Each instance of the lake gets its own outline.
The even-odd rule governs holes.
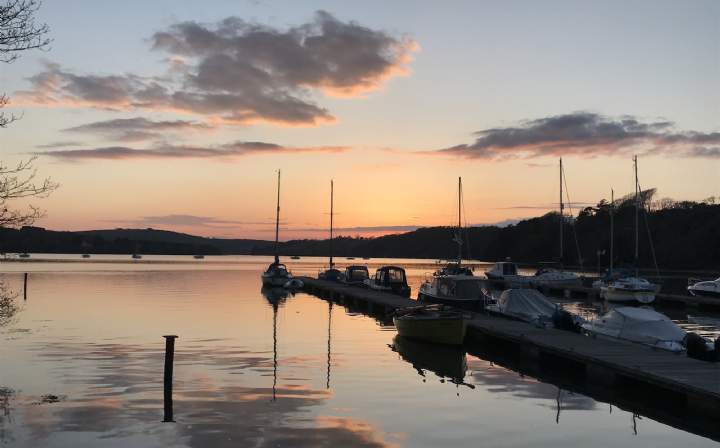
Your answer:
[[[190,257],[148,256],[133,263],[128,256],[96,256],[85,261],[74,255],[35,255],[27,262],[1,263],[6,286],[19,293],[17,314],[0,328],[0,440],[3,446],[20,447],[165,447],[310,446],[413,447],[465,446],[522,447],[700,447],[717,445],[711,439],[675,428],[633,410],[620,408],[554,384],[540,381],[489,359],[452,349],[439,349],[396,339],[392,325],[303,293],[285,297],[261,293],[260,274],[271,257],[231,256],[194,260]],[[163,422],[164,335],[176,334],[173,411],[175,422]],[[666,312],[681,325],[709,336],[719,334],[716,315],[675,310]],[[406,265],[414,296],[423,277],[432,270],[432,260],[337,260],[342,262]],[[295,274],[316,275],[325,259],[286,260]],[[599,305],[572,301],[567,307],[589,314],[596,313]],[[30,272],[26,301],[22,295],[23,272]]]

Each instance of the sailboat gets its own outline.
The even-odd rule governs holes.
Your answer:
[[[284,264],[281,264],[279,260],[279,224],[280,202],[280,170],[278,170],[277,177],[277,199],[276,218],[275,235],[274,260],[261,275],[263,286],[283,286],[292,279],[292,276]]]
[[[471,310],[482,308],[483,298],[481,291],[484,282],[480,277],[475,277],[470,269],[462,265],[462,217],[461,213],[462,207],[462,179],[458,177],[458,225],[454,240],[458,245],[458,257],[456,262],[451,262],[444,268],[437,271],[432,278],[424,282],[420,287],[418,295],[418,301],[449,305]]]
[[[637,156],[633,156],[635,179],[635,270],[634,276],[625,277],[611,281],[605,286],[601,286],[601,294],[606,300],[616,302],[638,302],[644,304],[654,302],[659,286],[651,283],[647,280],[639,277],[639,222],[640,200],[640,192],[638,178],[638,171]]]
[[[531,284],[537,286],[580,286],[581,280],[578,275],[572,272],[563,271],[549,268],[541,268],[530,280]],[[564,175],[562,158],[560,158],[559,165],[560,186],[559,207],[560,226],[559,227],[559,256],[560,266],[562,266],[564,255],[564,238],[563,234],[564,226],[564,208],[563,189]]]
[[[329,250],[329,266],[327,270],[319,273],[318,278],[323,280],[336,281],[341,281],[343,278],[343,273],[334,267],[333,256],[333,221],[334,211],[333,207],[334,203],[334,183],[332,179],[330,182],[331,189],[330,202],[330,227]]]

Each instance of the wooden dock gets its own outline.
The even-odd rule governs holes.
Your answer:
[[[664,397],[687,416],[697,415],[706,418],[711,415],[720,424],[720,363],[710,363],[689,358],[683,354],[675,354],[628,342],[603,340],[555,329],[541,329],[526,323],[474,312],[468,327],[468,348],[487,346],[501,347],[534,362],[550,365],[576,376],[580,376],[593,385],[608,389],[616,387],[627,387],[652,397]],[[327,281],[301,277],[307,292],[354,307],[372,315],[384,315],[397,308],[417,305],[417,301],[367,289],[354,287]]]

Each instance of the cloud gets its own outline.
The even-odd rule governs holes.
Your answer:
[[[31,90],[15,93],[15,103],[53,107],[88,107],[112,110],[151,109],[196,114],[227,122],[244,124],[262,121],[285,125],[315,125],[336,120],[328,110],[316,104],[311,96],[318,92],[336,96],[353,97],[378,89],[389,77],[407,73],[411,56],[418,46],[408,37],[399,37],[352,22],[342,22],[327,12],[318,11],[310,22],[283,30],[230,17],[215,24],[192,22],[177,23],[151,37],[152,49],[166,54],[167,74],[163,77],[144,77],[132,74],[108,75],[78,74],[52,63],[46,64],[45,70],[30,78]]]
[[[720,132],[705,133],[693,131],[678,131],[671,121],[642,122],[631,116],[613,118],[589,112],[577,112],[527,121],[515,127],[493,128],[475,132],[476,139],[474,143],[458,145],[434,151],[423,152],[427,154],[443,154],[475,159],[498,160],[552,156],[575,155],[585,157],[593,157],[603,155],[625,155],[633,153],[650,154],[663,154],[672,156],[716,158],[720,157]]]
[[[269,223],[250,223],[241,221],[221,219],[214,217],[179,214],[169,214],[171,215],[149,216],[142,217],[136,220],[121,221],[141,225],[158,225],[181,226],[191,226],[206,227],[243,225],[252,224],[264,225]]]
[[[48,156],[59,160],[74,161],[101,159],[110,160],[153,159],[221,158],[238,157],[250,155],[269,154],[312,153],[337,153],[347,151],[349,147],[335,146],[303,147],[288,147],[266,142],[238,141],[231,143],[215,146],[195,146],[158,143],[152,147],[144,149],[121,146],[113,146],[84,149],[73,149],[35,152],[34,155]]]
[[[73,147],[82,146],[83,143],[76,141],[59,141],[55,142],[51,142],[46,144],[36,145],[36,148],[41,149],[49,149],[69,147]]]
[[[140,117],[134,118],[108,120],[89,123],[69,128],[63,129],[63,132],[93,134],[98,135],[115,140],[124,142],[139,141],[159,138],[168,132],[206,131],[214,128],[208,124],[184,120],[164,121],[155,121]]]

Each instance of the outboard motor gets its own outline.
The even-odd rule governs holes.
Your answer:
[[[554,327],[561,330],[569,331],[577,333],[580,333],[580,328],[577,324],[573,318],[572,314],[562,309],[558,308],[553,315],[552,319]]]
[[[720,353],[720,338],[714,342],[714,350],[709,349],[707,343],[706,339],[693,332],[691,332],[686,335],[685,342],[688,358],[689,357],[705,361],[716,362],[718,359],[718,353]]]

